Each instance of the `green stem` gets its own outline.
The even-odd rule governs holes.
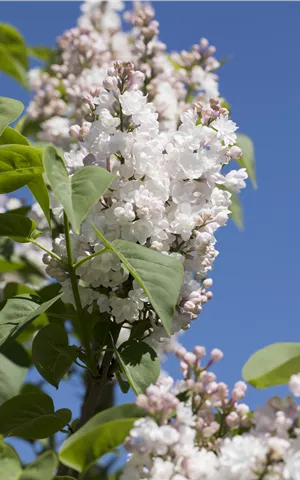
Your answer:
[[[106,248],[100,251],[90,255],[80,260],[76,263],[74,265],[74,270],[77,270],[81,265],[94,258],[103,254],[104,253],[108,252],[109,250],[110,249]]]
[[[73,258],[71,242],[69,224],[68,217],[64,211],[64,225],[66,246],[68,258],[68,267],[72,289],[74,298],[81,332],[80,336],[85,349],[87,358],[89,362],[89,367],[93,370],[93,360],[89,337],[88,331],[86,325],[84,318],[84,314],[82,306],[78,287],[78,283],[76,274],[73,262]]]
[[[32,239],[30,239],[30,242],[34,245],[41,249],[47,253],[53,258],[60,262],[60,263],[65,264],[65,262],[57,255],[53,252],[49,250],[38,242]]]

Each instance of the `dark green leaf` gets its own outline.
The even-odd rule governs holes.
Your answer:
[[[21,295],[8,300],[0,313],[0,350],[2,350],[5,343],[17,337],[21,332],[24,329],[37,317],[44,312],[63,295],[61,294],[46,302],[39,305],[39,298],[31,295]]]
[[[27,368],[21,367],[17,365],[10,360],[4,355],[0,353],[0,405],[1,405],[11,398],[18,394],[27,372]]]
[[[11,282],[7,283],[4,289],[4,293],[5,299],[8,299],[14,297],[18,295],[29,294],[35,294],[34,290],[30,287],[24,284],[18,283]]]
[[[124,392],[124,394],[128,393],[128,392],[130,388],[130,384],[122,378],[122,375],[118,372],[116,372],[116,378],[119,386],[123,394]]]
[[[28,368],[31,364],[31,360],[27,351],[21,344],[16,341],[11,341],[13,342],[9,342],[7,346],[3,349],[3,353],[5,356],[7,358],[12,362],[17,365],[24,368]]]
[[[20,394],[34,393],[38,393],[39,394],[44,393],[37,385],[29,383],[25,383],[24,385],[23,383],[21,390],[20,389]]]
[[[300,343],[276,343],[268,346],[255,352],[246,363],[243,368],[243,378],[252,385],[257,388],[264,388],[287,383],[293,374],[297,374],[300,370]]]
[[[7,444],[0,440],[0,458],[1,472],[1,476],[3,480],[17,480],[18,476],[22,469],[21,462],[15,450],[11,446]]]
[[[0,145],[11,144],[18,144],[25,145],[29,146],[29,143],[25,137],[14,129],[8,126],[6,126],[0,138]]]
[[[21,474],[18,478],[18,480],[51,480],[56,470],[58,462],[57,457],[55,453],[51,451],[47,451],[39,456],[36,460],[25,467]]]
[[[257,188],[255,168],[255,161],[254,146],[252,140],[247,136],[243,134],[237,134],[237,144],[241,149],[243,153],[242,157],[237,160],[240,165],[246,169],[250,179],[254,188]]]
[[[101,348],[107,345],[111,345],[111,338],[110,334],[114,337],[120,330],[120,326],[119,326],[115,323],[107,319],[108,320],[105,320],[99,321],[95,323],[92,329],[92,335],[99,345],[100,349]]]
[[[156,383],[160,373],[160,362],[156,353],[153,348],[144,342],[135,340],[129,340],[121,345],[118,350],[115,350],[116,357],[122,371],[136,394],[143,394],[149,385]]]
[[[80,234],[80,226],[86,217],[92,207],[103,194],[109,186],[115,177],[105,169],[97,166],[87,166],[80,169],[70,178],[68,174],[63,160],[56,149],[52,146],[48,146],[44,152],[44,166],[47,177],[53,193],[61,203],[65,210],[71,223],[74,232]]]
[[[29,242],[31,238],[35,238],[32,235],[36,228],[36,222],[33,220],[22,215],[12,214],[8,213],[0,214],[0,236],[8,237],[15,241],[22,243]]]
[[[110,244],[94,225],[94,229],[97,235],[106,247],[117,255],[120,260],[144,291],[157,314],[161,320],[164,327],[168,335],[171,335],[171,329],[176,305],[179,295],[183,279],[183,268],[181,264],[178,260],[171,257],[134,243],[123,240],[114,240]]]
[[[49,437],[67,425],[71,419],[71,411],[67,409],[61,409],[55,412],[52,399],[48,395],[40,393],[29,393],[19,395],[12,398],[0,406],[0,433],[6,437],[13,436],[34,440]]]
[[[43,165],[40,158],[41,150],[30,146],[20,145],[5,145],[0,147],[0,193],[9,193],[26,185],[37,177],[41,176],[44,170]]]
[[[72,364],[77,359],[77,349],[68,345],[68,337],[64,329],[61,325],[53,323],[48,325],[38,332],[33,341],[32,348],[32,356],[33,362],[42,377],[52,385],[57,388],[61,379],[69,370]]]
[[[24,109],[24,105],[20,101],[5,97],[0,97],[0,136],[5,128],[7,126],[19,117]]]
[[[84,471],[103,455],[111,451],[123,442],[128,434],[135,420],[145,415],[145,411],[141,410],[133,404],[123,404],[98,413],[64,442],[59,453],[59,458],[62,463],[75,470],[80,472]]]

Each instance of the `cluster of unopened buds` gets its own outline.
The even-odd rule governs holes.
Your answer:
[[[54,63],[45,70],[33,69],[30,73],[30,83],[35,95],[28,109],[29,119],[41,121],[41,130],[38,135],[40,139],[52,142],[66,149],[70,148],[73,139],[68,135],[71,125],[80,124],[87,118],[87,105],[81,101],[83,96],[89,96],[106,76],[112,62],[116,60],[133,60],[137,69],[145,75],[145,82],[142,90],[154,104],[158,112],[161,130],[174,131],[177,127],[181,113],[196,99],[206,103],[210,97],[219,95],[217,77],[213,71],[219,67],[219,63],[213,56],[216,48],[209,45],[207,39],[201,39],[198,45],[194,45],[191,52],[185,51],[170,56],[166,54],[166,45],[159,40],[159,23],[154,19],[155,11],[151,5],[135,2],[133,12],[127,12],[123,15],[132,25],[131,31],[123,31],[120,11],[125,7],[122,2],[92,1],[85,2],[82,6],[82,14],[78,20],[77,26],[67,31],[57,39],[58,51]]]
[[[124,445],[130,456],[120,480],[159,480],[163,478],[167,480],[300,480],[300,447],[297,424],[299,420],[300,408],[290,396],[282,400],[274,396],[265,407],[252,412],[245,403],[240,403],[246,392],[246,384],[240,381],[235,384],[231,392],[225,383],[217,381],[216,376],[210,369],[214,363],[222,360],[223,354],[219,349],[213,349],[205,362],[206,351],[204,347],[197,345],[191,353],[180,347],[177,351],[183,378],[175,383],[172,378],[166,377],[159,380],[156,385],[148,387],[146,394],[137,396],[136,404],[147,412],[146,417],[136,421]],[[296,392],[300,392],[300,375],[292,377],[290,382]]]

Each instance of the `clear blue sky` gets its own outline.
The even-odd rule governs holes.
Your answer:
[[[161,38],[168,46],[168,50],[186,49],[205,35],[217,48],[217,58],[221,59],[229,55],[233,58],[220,71],[220,90],[232,107],[233,120],[237,122],[241,131],[250,135],[255,144],[257,163],[258,190],[254,192],[250,186],[242,195],[245,214],[245,231],[241,234],[232,224],[218,232],[220,254],[215,264],[214,277],[214,298],[204,309],[200,317],[184,337],[184,346],[192,348],[196,343],[203,344],[208,348],[219,347],[225,352],[224,360],[216,368],[219,378],[231,385],[241,377],[241,368],[252,352],[267,344],[278,341],[300,341],[299,288],[300,253],[299,201],[300,165],[299,160],[300,58],[299,2],[153,2],[161,28]],[[54,44],[55,37],[75,24],[79,11],[80,2],[1,2],[1,22],[12,23],[18,27],[30,45]],[[0,94],[17,98],[26,102],[28,98],[27,93],[12,80],[0,76]],[[247,398],[252,407],[261,404],[272,394],[284,394],[288,389],[278,388],[266,391],[257,391],[250,387]],[[57,407],[69,406],[68,388],[53,394]],[[177,361],[168,362],[168,370],[176,375]]]

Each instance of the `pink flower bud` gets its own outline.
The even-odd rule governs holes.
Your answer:
[[[211,354],[211,359],[215,362],[220,362],[218,361],[222,360],[223,356],[224,356],[223,352],[219,349],[216,348],[212,350],[210,356]]]
[[[233,410],[225,419],[225,421],[229,428],[232,428],[239,425],[240,419],[239,415],[235,412]]]
[[[197,358],[197,359],[201,359],[202,358],[206,355],[206,351],[205,347],[201,346],[195,346],[193,351]]]

